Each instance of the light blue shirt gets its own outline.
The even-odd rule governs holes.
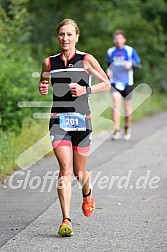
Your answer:
[[[127,61],[131,63],[133,67],[134,64],[140,64],[140,59],[136,51],[131,47],[127,45],[124,46],[124,47],[120,49],[115,47],[112,47],[107,50],[107,54],[106,61],[109,66],[109,68],[112,72],[112,77],[110,78],[110,82],[115,84],[118,86],[120,86],[133,85],[133,71],[132,66],[130,69],[126,69],[124,66],[124,61]]]

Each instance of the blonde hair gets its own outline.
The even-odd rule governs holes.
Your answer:
[[[72,19],[65,19],[63,20],[57,25],[56,30],[57,35],[58,35],[60,27],[62,27],[62,26],[70,24],[74,26],[75,28],[76,34],[80,35],[78,34],[80,34],[79,28],[76,22],[77,21],[75,21]]]

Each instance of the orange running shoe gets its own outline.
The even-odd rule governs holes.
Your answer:
[[[92,187],[91,190],[90,188],[91,192],[89,196],[85,197],[83,195],[83,201],[82,208],[83,214],[87,217],[91,216],[94,212],[95,210],[95,203],[94,199],[92,195]]]
[[[72,226],[71,222],[67,219],[64,219],[62,222],[62,223],[59,228],[58,233],[59,235],[64,237],[67,236],[72,236],[73,234]]]

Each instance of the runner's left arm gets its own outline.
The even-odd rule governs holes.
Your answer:
[[[99,81],[100,82],[96,84],[91,87],[91,93],[95,93],[108,91],[110,88],[110,83],[107,76],[96,59],[91,55],[89,54],[87,54],[85,60],[85,70],[90,74],[91,74],[96,77]],[[70,83],[69,86],[71,93],[73,97],[77,97],[87,93],[87,90],[85,86],[83,87],[76,83]]]
[[[132,56],[132,67],[135,68],[142,68],[141,62],[140,58],[135,49],[133,49]]]
[[[96,84],[91,87],[91,93],[95,93],[108,91],[110,88],[110,84],[109,80],[107,76],[96,59],[91,55],[89,54],[87,54],[86,61],[86,65],[87,71],[99,80],[99,83]]]

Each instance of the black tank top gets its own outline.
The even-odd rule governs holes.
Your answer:
[[[76,50],[75,54],[70,58],[69,58],[67,62],[67,66],[65,66],[63,58],[61,53],[50,57],[50,66],[51,82],[53,89],[53,105],[51,111],[53,113],[75,112],[80,113],[84,115],[89,115],[90,111],[88,99],[88,95],[82,95],[78,97],[72,97],[68,84],[73,83],[77,83],[82,86],[91,86],[91,75],[85,71],[84,64],[84,58],[86,55],[86,53]]]

